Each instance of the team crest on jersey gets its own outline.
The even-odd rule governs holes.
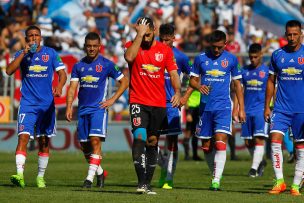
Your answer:
[[[298,57],[298,62],[301,66],[302,65],[304,64],[304,57]]]
[[[96,72],[101,72],[102,70],[102,66],[100,65],[96,65]]]
[[[229,64],[227,60],[225,59],[226,60],[221,60],[221,66],[224,68],[226,68],[228,65]]]
[[[49,58],[49,55],[45,54],[47,55],[42,55],[42,59],[44,62],[48,62]]]
[[[159,62],[162,62],[163,60],[163,54],[159,52],[157,53],[155,53],[155,60]]]
[[[139,117],[135,117],[137,118],[133,118],[133,124],[134,126],[138,126],[141,125],[141,118]]]
[[[259,71],[259,76],[260,78],[264,78],[265,76],[265,72],[263,71]]]

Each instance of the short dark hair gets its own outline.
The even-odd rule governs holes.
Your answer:
[[[223,31],[219,30],[216,30],[211,33],[210,41],[211,43],[223,41],[226,41],[226,35]]]
[[[162,24],[159,29],[159,34],[162,35],[170,35],[170,36],[174,35],[175,31],[175,28],[173,24],[168,23],[166,24]]]
[[[258,53],[262,51],[262,46],[261,45],[257,43],[254,43],[250,45],[249,49],[249,53]]]
[[[88,40],[99,40],[100,43],[101,41],[99,34],[95,32],[89,32],[85,37],[85,42]]]
[[[301,29],[301,22],[297,20],[290,20],[286,23],[285,27],[286,31],[288,27],[299,27],[300,31]]]
[[[148,21],[145,23],[148,24],[149,24],[149,28],[152,29],[154,29],[155,28],[154,23],[152,19],[148,17],[142,17],[138,19],[137,24],[138,25],[139,24],[144,20]]]
[[[41,31],[39,27],[35,25],[31,25],[27,27],[25,31],[25,35],[27,36],[29,31],[32,30],[38,30],[41,35]]]

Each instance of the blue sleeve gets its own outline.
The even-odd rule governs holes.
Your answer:
[[[201,64],[200,56],[196,56],[194,60],[193,68],[192,69],[190,75],[195,75],[193,76],[199,77],[199,76],[201,72],[200,64]]]
[[[63,64],[62,60],[55,50],[52,50],[53,53],[51,54],[53,55],[52,62],[54,70],[58,71],[62,69],[65,69],[65,65]]]
[[[242,78],[242,74],[240,66],[236,57],[234,56],[232,60],[232,68],[231,72],[233,80],[234,79],[240,79]]]
[[[14,56],[13,60],[17,58],[23,51],[24,50],[20,50],[16,52]]]
[[[271,59],[269,67],[269,74],[273,74],[272,75],[276,74],[277,67],[275,62],[276,60],[275,61],[275,56],[276,52],[274,52],[271,57]]]
[[[78,68],[78,63],[77,63],[73,66],[71,74],[71,81],[76,81],[80,79],[80,77],[78,73],[77,66]]]
[[[119,67],[112,62],[110,60],[107,65],[108,65],[109,71],[109,76],[112,78],[116,80],[120,80],[123,76],[123,75],[119,69]]]

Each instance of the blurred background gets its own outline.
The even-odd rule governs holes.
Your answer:
[[[216,29],[226,32],[228,42],[226,50],[237,55],[241,66],[248,64],[247,49],[251,43],[259,43],[263,46],[264,58],[264,63],[268,63],[272,52],[287,43],[284,37],[284,24],[291,19],[297,19],[304,23],[304,0],[170,0],[39,0],[0,0],[0,129],[0,151],[14,151],[17,139],[15,128],[17,111],[20,99],[20,88],[21,82],[20,73],[16,73],[11,77],[6,76],[5,69],[16,51],[20,50],[24,45],[24,31],[29,24],[37,24],[42,29],[43,44],[53,48],[59,53],[66,66],[69,79],[72,68],[76,61],[84,56],[83,50],[84,37],[90,31],[99,32],[102,38],[102,46],[100,53],[116,63],[120,68],[122,72],[128,75],[128,67],[123,57],[124,51],[124,44],[128,41],[133,39],[136,34],[134,27],[137,18],[141,16],[148,16],[153,19],[157,28],[163,23],[173,23],[176,28],[176,35],[175,46],[186,53],[192,61],[197,54],[209,48],[208,40],[211,32]],[[104,150],[128,150],[132,140],[129,124],[128,103],[128,92],[126,91],[109,111],[109,135]],[[69,82],[66,83],[62,97],[56,99],[58,127],[58,136],[53,139],[52,148],[56,150],[77,150],[79,146],[76,139],[77,99],[74,103],[75,108],[74,115],[75,123],[69,124],[65,121],[65,99]],[[116,82],[111,80],[108,95],[112,95],[116,88]],[[236,142],[238,150],[245,149],[243,141],[238,138]],[[187,82],[183,81],[184,90]],[[240,127],[236,126],[236,134]],[[185,122],[184,115],[181,122]]]

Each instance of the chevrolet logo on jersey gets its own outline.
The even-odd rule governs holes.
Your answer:
[[[29,71],[32,71],[36,73],[39,73],[43,71],[46,71],[48,67],[47,66],[35,65],[34,66],[30,66],[29,69]]]
[[[264,83],[255,79],[253,79],[248,81],[247,80],[247,84],[253,86],[260,86]]]
[[[97,77],[93,77],[92,75],[88,75],[84,77],[81,77],[81,80],[88,83],[96,82],[100,79]]]
[[[142,67],[143,69],[151,73],[152,73],[156,72],[160,70],[160,68],[150,64],[143,64]]]
[[[211,69],[213,70],[208,70],[206,71],[206,75],[210,75],[214,77],[224,76],[225,74],[225,72],[221,71],[220,71],[217,69]]]
[[[288,75],[297,75],[302,73],[302,70],[294,68],[295,67],[290,67],[286,69],[282,69],[282,73],[284,73]]]

